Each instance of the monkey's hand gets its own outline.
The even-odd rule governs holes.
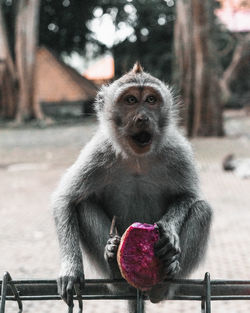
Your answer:
[[[163,272],[164,278],[170,279],[174,277],[179,273],[180,269],[180,265],[179,260],[181,251],[179,241],[179,237],[174,228],[163,223],[160,222],[156,224],[159,228],[160,239],[155,245],[155,254],[163,263]]]
[[[65,267],[62,268],[58,279],[57,282],[58,293],[62,298],[68,305],[68,306],[72,306],[73,304],[73,300],[74,288],[76,292],[76,293],[80,292],[79,290],[84,288],[84,275],[83,270],[79,265],[77,270],[77,268],[72,268],[65,269]]]
[[[117,260],[116,259],[117,252],[120,242],[121,237],[117,235],[114,235],[109,238],[105,247],[104,254],[104,256],[105,260],[109,263],[111,263]]]

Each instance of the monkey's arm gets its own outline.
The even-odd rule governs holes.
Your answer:
[[[166,279],[177,278],[183,278],[190,274],[193,269],[197,266],[204,255],[206,248],[209,235],[212,214],[212,210],[207,202],[203,200],[198,200],[193,202],[191,199],[183,202],[176,202],[176,207],[173,203],[169,211],[161,220],[157,222],[160,230],[160,240],[155,248],[156,248],[156,253],[163,261]],[[149,293],[150,302],[156,303],[166,298],[172,298],[176,287],[172,286],[170,281],[166,286],[161,284],[154,286]],[[176,214],[175,218],[172,214]]]
[[[84,284],[84,277],[82,257],[80,248],[79,237],[79,229],[76,211],[76,206],[79,195],[79,191],[82,189],[81,182],[83,178],[81,175],[81,170],[74,164],[63,177],[57,189],[52,196],[52,208],[58,237],[61,259],[61,268],[58,281],[58,292],[67,303],[71,306],[73,287],[75,283]]]
[[[96,156],[98,156],[98,145],[95,138],[83,149],[75,163],[69,168],[62,178],[56,190],[52,196],[51,203],[59,242],[59,246],[61,258],[61,268],[58,283],[58,290],[63,299],[69,304],[72,300],[72,295],[74,283],[84,284],[84,278],[82,256],[80,246],[80,240],[79,223],[77,213],[77,208],[80,203],[83,204],[91,193],[96,191],[96,188],[101,184],[97,181],[99,176],[98,157],[96,161]]]
[[[165,214],[155,223],[158,225],[160,233],[160,239],[156,246],[156,254],[162,259],[165,264],[165,275],[169,278],[181,274],[188,273],[191,271],[186,269],[186,258],[192,264],[189,268],[193,268],[198,262],[202,253],[199,251],[204,250],[199,241],[201,237],[208,237],[211,214],[211,208],[205,201],[201,200],[199,182],[190,147],[183,145],[168,151],[168,160],[170,160],[166,167],[167,171],[166,176],[173,188],[172,196],[167,196]],[[199,252],[194,259],[190,253],[190,247],[194,245],[194,241]],[[187,230],[187,238],[184,237],[185,229]],[[189,221],[192,216],[192,222]]]
[[[160,236],[160,240],[156,243],[155,248],[156,255],[163,261],[164,265],[164,275],[169,278],[173,277],[180,272],[180,263],[179,261],[181,252],[180,243],[180,233],[181,229],[185,222],[188,215],[189,209],[195,201],[195,199],[188,195],[184,195],[186,196],[181,196],[170,204],[168,204],[167,212],[164,214],[160,220],[156,222],[156,223],[159,228]]]
[[[82,151],[76,162],[71,166],[63,177],[57,189],[52,196],[52,207],[59,241],[59,245],[61,257],[61,267],[60,276],[58,280],[58,290],[63,299],[70,305],[72,302],[72,295],[74,284],[79,283],[83,285],[84,281],[84,277],[82,257],[80,246],[80,239],[81,241],[84,233],[87,241],[89,241],[90,231],[95,232],[95,228],[91,230],[88,229],[91,219],[94,220],[94,208],[97,207],[108,224],[108,217],[104,216],[104,211],[95,203],[91,204],[90,197],[99,192],[105,185],[105,169],[112,161],[112,152],[106,153],[112,149],[104,142],[102,137],[94,137]],[[100,240],[94,236],[92,239],[99,242]],[[93,226],[98,225],[98,220],[96,219]],[[84,220],[80,224],[79,218]],[[84,210],[89,206],[88,210]],[[80,215],[80,212],[85,214]]]

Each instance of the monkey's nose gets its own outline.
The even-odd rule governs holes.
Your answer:
[[[136,126],[140,128],[147,125],[149,121],[149,120],[148,116],[144,115],[141,115],[137,117],[136,122]]]

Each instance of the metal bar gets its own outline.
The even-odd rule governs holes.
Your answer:
[[[51,280],[45,279],[27,279],[25,280],[13,280],[11,281],[15,284],[50,284],[54,285],[56,282],[56,280],[55,279]],[[85,282],[85,284],[99,284],[97,283],[105,284],[109,284],[120,283],[124,284],[126,282],[125,279],[86,279]],[[0,283],[1,285],[1,281],[0,279]],[[250,284],[250,281],[249,282]]]
[[[5,311],[5,305],[7,290],[8,274],[9,273],[5,272],[3,277],[1,289],[1,296],[0,309],[0,313],[4,313]]]
[[[20,295],[20,301],[26,296],[34,297],[37,296],[58,296],[57,292],[53,291],[54,290],[45,285],[35,285],[37,286],[32,285],[25,288],[21,285],[15,285]],[[250,295],[248,291],[250,289],[248,288],[242,290],[237,288],[236,287],[233,291],[225,292],[229,289],[224,290],[221,288],[217,290],[212,287],[211,290],[211,298],[214,299],[214,297],[231,297],[233,300],[235,296],[240,296],[244,297],[249,300]],[[177,300],[180,297],[185,297],[194,296],[201,297],[202,285],[199,289],[188,288],[182,288],[179,292],[178,290],[173,298]],[[95,288],[90,288],[86,287],[82,292],[82,296],[96,295]],[[136,299],[136,295],[134,292],[130,292],[126,289],[118,293],[120,296],[124,296],[128,295]],[[117,293],[110,293],[106,291],[98,292],[98,295],[117,297]],[[11,288],[7,288],[7,296],[12,296]]]
[[[212,280],[210,285],[249,285],[250,287],[250,280]],[[56,281],[57,280],[35,279],[30,279],[28,280],[13,280],[11,281],[15,284],[46,284],[50,284],[54,285]],[[198,279],[177,279],[173,280],[168,280],[168,283],[171,282],[171,284],[186,285],[199,285],[204,284],[204,280]],[[96,283],[108,284],[119,283],[124,284],[125,280],[123,279],[86,279],[85,282],[87,284],[98,284]],[[1,285],[1,281],[0,279],[0,283]]]
[[[137,313],[144,313],[144,302],[143,304],[144,299],[142,291],[141,292],[138,288],[137,291]]]
[[[136,296],[112,295],[82,295],[82,300],[136,300]],[[38,301],[47,300],[62,300],[60,296],[23,296],[19,298],[23,301],[33,301],[40,300]],[[8,296],[6,298],[7,301],[16,301],[16,299],[14,297]],[[74,301],[78,299],[74,297]]]
[[[135,300],[135,296],[126,296],[122,295],[118,296],[112,295],[108,296],[108,295],[103,296],[101,295],[88,295],[86,296],[82,295],[82,300]],[[21,299],[19,300],[26,301],[36,301],[57,300],[62,300],[60,296],[24,296],[19,298]],[[236,296],[211,296],[211,301],[221,301],[240,300],[250,300],[250,296],[240,296],[234,295]],[[201,301],[203,297],[197,296],[176,296],[170,300],[191,301]],[[11,296],[6,296],[6,301],[16,301],[15,297]],[[148,300],[148,298],[144,296],[144,300]],[[75,301],[78,298],[74,298]]]
[[[23,307],[22,302],[20,298],[17,290],[15,286],[12,281],[12,279],[9,273],[7,272],[8,283],[10,287],[16,301],[17,301],[19,310],[18,313],[22,313],[23,309]]]
[[[210,277],[209,273],[206,273],[205,276],[205,283],[206,289],[205,302],[206,306],[205,304],[206,311],[204,312],[208,313],[211,313],[211,292]]]
[[[16,289],[20,296],[21,300],[23,298],[21,296],[46,296],[57,295],[57,286],[55,280],[48,283],[41,281],[32,281],[29,283],[26,281],[23,285],[23,281],[12,281]],[[250,282],[247,284],[230,284],[226,285],[222,282],[214,284],[211,280],[211,296],[232,296],[236,295],[241,296],[250,296]],[[178,289],[175,297],[184,296],[204,296],[204,281],[198,285],[199,284],[192,284],[186,283],[178,285]],[[93,282],[86,282],[84,290],[81,291],[82,295],[92,295],[97,293],[105,295],[116,294],[110,291],[106,286],[105,281],[100,280]],[[121,295],[133,295],[136,300],[136,290],[123,281],[118,283],[118,290]],[[12,296],[12,290],[7,287],[6,296]],[[0,287],[4,283],[0,281]],[[114,284],[115,286],[117,282],[115,280]],[[110,281],[107,283],[111,283]]]
[[[73,309],[74,305],[73,302],[71,306],[68,306],[68,313],[73,313]]]
[[[211,313],[211,301],[228,300],[250,300],[250,280],[241,281],[237,280],[210,280],[208,272],[203,280],[185,279],[173,280],[170,282],[178,287],[173,300],[183,300],[202,301],[202,308],[204,313]],[[19,313],[22,312],[22,301],[33,300],[62,300],[57,292],[57,287],[56,280],[12,280],[8,273],[5,273],[2,281],[0,281],[0,313],[5,313],[5,301],[17,301],[19,306]],[[99,279],[89,280],[85,280],[85,288],[78,292],[75,289],[74,300],[78,300],[79,306],[79,313],[82,312],[82,300],[133,300],[137,301],[137,313],[143,313],[143,301],[148,299],[146,295],[127,284],[126,280],[120,279]],[[110,283],[118,287],[111,290],[107,287]]]

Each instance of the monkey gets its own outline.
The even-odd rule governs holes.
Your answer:
[[[236,167],[234,163],[235,161],[235,156],[232,154],[230,154],[226,156],[223,161],[223,169],[226,171],[231,171],[235,170]]]
[[[224,170],[227,171],[231,171],[235,173],[235,175],[243,179],[250,178],[250,158],[235,158],[237,157],[233,154],[228,154],[224,159],[222,165]]]
[[[101,272],[104,278],[122,278],[116,260],[117,251],[122,233],[134,222],[156,224],[159,230],[160,238],[155,245],[155,254],[163,263],[163,278],[170,279],[187,277],[203,258],[208,241],[212,216],[212,210],[209,204],[203,199],[191,145],[178,128],[177,109],[171,87],[144,71],[140,64],[136,63],[132,70],[108,85],[104,85],[97,94],[95,105],[98,121],[98,128],[91,140],[83,147],[76,161],[63,176],[52,196],[51,205],[58,237],[61,259],[61,266],[58,282],[58,292],[68,305],[72,306],[74,285],[79,284],[84,289],[84,280],[83,255],[88,255],[92,262]],[[171,284],[163,288],[160,284],[155,286],[147,293],[150,300],[154,303],[170,297],[172,288]],[[117,217],[116,224],[117,234],[110,237],[109,232],[113,216]],[[136,312],[135,302],[129,300],[129,312]]]

